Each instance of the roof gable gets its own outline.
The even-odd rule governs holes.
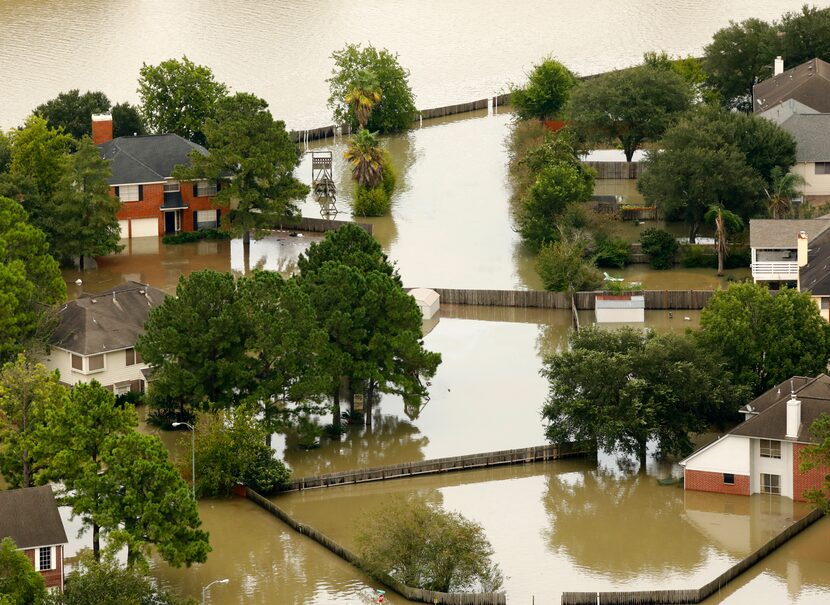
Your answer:
[[[38,487],[0,491],[0,538],[11,537],[19,548],[24,549],[68,543],[51,486],[46,485]]]
[[[750,247],[755,248],[797,249],[797,238],[800,231],[806,231],[811,246],[813,241],[830,227],[830,220],[823,218],[815,219],[750,219]]]
[[[756,84],[753,88],[754,109],[756,113],[763,112],[788,99],[794,99],[819,112],[830,113],[830,64],[820,59],[813,59]]]
[[[150,183],[159,182],[172,177],[174,168],[179,165],[190,166],[191,162],[189,155],[193,150],[207,156],[208,150],[175,134],[119,137],[99,145],[101,156],[110,161],[112,175],[108,180],[110,185]]]
[[[796,162],[823,162],[830,161],[830,113],[816,113],[814,114],[795,114],[780,123],[780,127],[791,134],[796,142]],[[830,97],[830,88],[827,93]]]

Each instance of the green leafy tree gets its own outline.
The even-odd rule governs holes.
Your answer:
[[[784,15],[779,27],[782,34],[781,39],[781,53],[791,68],[814,58],[830,61],[830,9],[811,6],[805,4],[799,12],[789,12]]]
[[[793,172],[789,172],[780,166],[775,166],[771,172],[771,183],[765,190],[768,202],[768,210],[773,219],[778,219],[789,214],[792,209],[792,200],[800,194],[801,188],[806,182],[803,176]]]
[[[55,129],[61,128],[76,139],[80,139],[84,136],[91,136],[91,119],[93,114],[100,114],[108,112],[111,106],[110,101],[104,93],[99,91],[88,91],[82,94],[78,89],[73,89],[67,92],[62,92],[56,97],[36,107],[33,112],[46,120],[50,128]]]
[[[683,78],[673,71],[645,65],[629,69],[611,72],[583,82],[572,91],[566,113],[572,122],[573,127],[583,140],[594,143],[605,143],[616,140],[622,145],[627,161],[631,161],[634,153],[644,143],[658,140],[666,130],[676,122],[680,114],[689,108],[691,99],[691,88]]]
[[[9,170],[11,162],[11,157],[12,143],[9,135],[2,131],[0,131],[0,176]]]
[[[100,561],[100,528],[96,521],[96,517],[107,495],[98,491],[102,487],[98,477],[106,471],[101,458],[105,442],[109,438],[133,431],[139,422],[131,405],[118,406],[113,393],[94,380],[89,383],[79,383],[70,390],[64,405],[51,407],[47,412],[47,422],[37,433],[37,450],[51,462],[41,477],[62,484],[61,500],[72,507],[74,514],[80,516],[86,525],[92,527],[93,558]]]
[[[146,134],[146,129],[138,107],[134,106],[127,102],[115,104],[111,109],[111,113],[113,122],[113,136],[118,137],[125,136],[142,135]]]
[[[191,154],[192,166],[174,171],[178,179],[206,178],[222,182],[222,186],[214,200],[217,206],[228,209],[223,213],[228,227],[234,235],[242,235],[245,246],[249,246],[251,232],[273,228],[283,220],[297,215],[298,211],[294,202],[308,194],[309,188],[294,177],[294,169],[299,165],[300,153],[297,147],[290,139],[282,121],[274,120],[265,101],[247,93],[239,93],[217,101],[214,115],[203,126],[211,152],[207,157],[196,152]]]
[[[122,247],[119,243],[121,237],[117,214],[120,209],[120,202],[109,194],[110,187],[107,180],[111,175],[110,163],[101,157],[97,148],[89,137],[85,137],[78,142],[76,151],[68,160],[68,168],[55,193],[53,211],[50,219],[52,238],[52,251],[59,258],[78,258],[79,266],[83,270],[85,256],[103,256],[119,251]]]
[[[719,92],[728,107],[735,107],[752,112],[750,102],[753,86],[759,79],[763,79],[772,74],[772,64],[778,48],[776,26],[756,18],[752,18],[738,23],[734,22],[715,33],[711,42],[704,47],[703,69],[711,86]]]
[[[675,257],[679,246],[675,237],[667,231],[653,228],[648,228],[641,233],[639,239],[642,247],[642,251],[649,256],[649,263],[652,268],[660,270],[669,269],[673,266]]]
[[[378,49],[370,45],[365,48],[358,44],[350,44],[331,55],[335,64],[331,77],[327,80],[330,86],[330,94],[328,105],[337,124],[349,124],[354,131],[361,127],[354,106],[347,101],[349,94],[365,80],[365,73],[371,73],[377,86],[372,90],[380,92],[381,99],[373,105],[370,116],[365,125],[370,131],[385,133],[402,131],[410,127],[417,113],[414,102],[414,97],[408,81],[409,72],[399,64],[397,55],[385,49]]]
[[[362,566],[371,574],[381,577],[387,574],[408,586],[442,592],[497,591],[503,583],[503,576],[497,564],[492,561],[493,550],[481,525],[467,519],[458,513],[448,511],[421,498],[394,500],[370,516],[366,524],[355,537]]]
[[[703,68],[702,59],[692,56],[682,57],[671,57],[664,51],[659,52],[649,51],[644,54],[643,63],[648,66],[670,70],[681,76],[693,90],[693,103],[701,102],[712,105],[721,103],[720,94],[710,86]]]
[[[379,103],[382,97],[379,84],[374,73],[368,70],[365,70],[357,73],[349,91],[344,99],[345,102],[350,108],[358,122],[360,130],[364,130],[371,115],[372,110],[377,103]]]
[[[266,430],[249,409],[239,408],[231,412],[220,412],[202,415],[196,430],[196,441],[197,493],[200,497],[229,496],[236,484],[243,484],[261,493],[271,494],[290,482],[290,472],[283,463],[275,457],[275,453],[266,443]],[[190,457],[182,466],[183,471],[190,472]]]
[[[749,388],[755,396],[794,375],[813,376],[825,371],[830,360],[830,325],[821,316],[817,306],[811,299],[809,294],[786,288],[780,289],[776,296],[771,296],[765,285],[748,283],[730,284],[729,289],[716,291],[701,315],[701,329],[696,335],[704,348],[723,357],[736,382]]]
[[[148,546],[154,546],[160,557],[174,567],[205,561],[210,550],[207,533],[199,529],[200,521],[196,502],[193,498],[189,487],[169,460],[167,451],[157,436],[144,435],[132,431],[122,435],[112,436],[105,440],[100,460],[107,471],[97,477],[100,487],[95,490],[105,498],[94,517],[101,527],[106,529],[113,548],[126,546],[128,567],[132,567],[143,560]]]
[[[613,332],[590,327],[571,334],[569,348],[546,358],[543,372],[550,384],[548,399],[543,409],[548,439],[552,441],[583,440],[595,442],[604,449],[636,454],[644,472],[648,441],[656,439],[663,452],[681,455],[692,450],[689,433],[702,431],[712,422],[719,422],[730,415],[743,392],[733,387],[723,362],[715,355],[684,337],[625,328]]]
[[[333,231],[327,232],[323,240],[315,243],[299,256],[297,265],[301,275],[306,276],[320,270],[326,261],[336,261],[353,267],[364,273],[372,271],[378,271],[393,278],[400,286],[402,283],[396,269],[383,251],[381,246],[370,234],[360,227],[352,223],[347,223]]]
[[[713,224],[715,228],[715,247],[718,258],[718,276],[723,276],[724,270],[724,259],[728,253],[728,238],[730,233],[734,233],[742,230],[744,225],[743,221],[740,217],[718,205],[712,205],[705,215],[705,221]]]
[[[26,488],[34,486],[38,475],[46,470],[52,460],[39,449],[39,436],[52,411],[65,405],[67,394],[65,387],[60,386],[58,372],[49,373],[44,366],[21,354],[14,363],[10,362],[0,368],[0,472],[12,488]]]
[[[532,119],[549,120],[557,116],[568,99],[571,90],[576,82],[574,75],[562,64],[550,57],[535,66],[528,76],[528,83],[523,87],[511,87],[511,102],[519,118],[523,120]]]
[[[547,245],[541,249],[536,260],[536,269],[541,278],[546,290],[572,293],[583,290],[594,290],[602,284],[602,276],[596,267],[586,256],[586,251],[583,242],[578,239],[564,239]]]
[[[50,254],[45,236],[42,232],[28,223],[26,213],[18,202],[0,196],[0,363],[11,359],[25,348],[34,349],[42,346],[52,325],[50,309],[66,298],[66,286],[56,262]]]
[[[227,94],[227,87],[222,83],[215,80],[214,75],[209,67],[195,64],[185,56],[180,61],[172,58],[155,65],[143,64],[139,72],[138,91],[141,101],[141,109],[145,124],[150,132],[160,134],[173,133],[204,146],[207,140],[205,129],[205,122],[214,115],[217,105]]]
[[[379,186],[383,178],[384,157],[376,136],[372,133],[365,129],[361,129],[350,139],[347,150],[344,155],[352,170],[352,177],[358,185],[370,189]]]
[[[823,413],[810,425],[810,435],[814,443],[801,451],[800,470],[806,472],[816,469],[830,469],[830,415]],[[830,511],[830,500],[828,496],[830,492],[830,474],[826,474],[820,488],[809,490],[803,494],[793,494],[797,496],[805,496],[813,504],[826,512]]]
[[[46,588],[42,575],[36,571],[26,555],[23,551],[17,550],[17,546],[11,538],[6,537],[0,540],[0,605],[45,605],[48,601]]]

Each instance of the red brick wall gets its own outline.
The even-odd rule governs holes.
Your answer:
[[[92,120],[92,139],[94,144],[97,145],[113,140],[113,124],[111,119],[109,120]]]
[[[201,210],[206,210],[215,209],[212,203],[213,197],[195,197],[194,193],[195,183],[186,182],[181,184],[180,191],[182,198],[189,208],[182,211],[182,231],[193,231],[194,227],[193,212]]]
[[[56,566],[55,570],[39,571],[43,578],[47,588],[56,587],[62,588],[63,566],[63,546],[55,546]],[[35,558],[37,553],[37,549],[27,549],[24,552],[36,570]]]
[[[799,501],[805,501],[804,492],[813,489],[819,489],[822,485],[825,476],[830,473],[830,469],[819,467],[806,472],[800,471],[801,457],[801,451],[806,447],[802,444],[794,444],[793,451],[793,499]]]
[[[684,470],[684,485],[685,489],[690,490],[710,492],[735,495],[750,495],[750,483],[749,476],[735,474],[734,479],[734,485],[728,485],[723,483],[723,473]]]
[[[164,201],[164,184],[143,184],[143,196],[141,201],[135,202],[122,202],[121,208],[117,214],[118,220],[149,218],[156,217],[158,221],[158,231],[162,236],[165,232],[164,213],[159,209]],[[189,182],[183,182],[180,191],[183,201],[190,207],[182,211],[181,231],[194,231],[193,212],[200,210],[208,210],[213,208],[212,201],[214,197],[194,197],[194,184]],[[115,195],[113,187],[110,194]]]

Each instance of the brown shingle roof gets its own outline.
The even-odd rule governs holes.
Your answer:
[[[19,548],[24,549],[62,544],[67,544],[67,537],[58,510],[51,486],[47,485],[38,487],[4,491],[0,491],[0,538],[11,537]]]
[[[104,293],[95,295],[85,294],[78,299],[67,303],[59,312],[60,323],[50,341],[51,345],[83,355],[89,355],[133,347],[144,329],[150,311],[161,304],[166,295],[160,290],[135,282],[126,282]]]
[[[758,113],[765,111],[786,100],[793,99],[821,113],[830,113],[830,64],[820,59],[813,59],[759,83],[753,87],[754,111]]]

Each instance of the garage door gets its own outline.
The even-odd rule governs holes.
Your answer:
[[[120,232],[120,238],[125,239],[129,238],[129,220],[120,220],[118,221]]]
[[[146,219],[132,219],[132,237],[134,238],[139,237],[158,236],[158,218],[148,218]]]

